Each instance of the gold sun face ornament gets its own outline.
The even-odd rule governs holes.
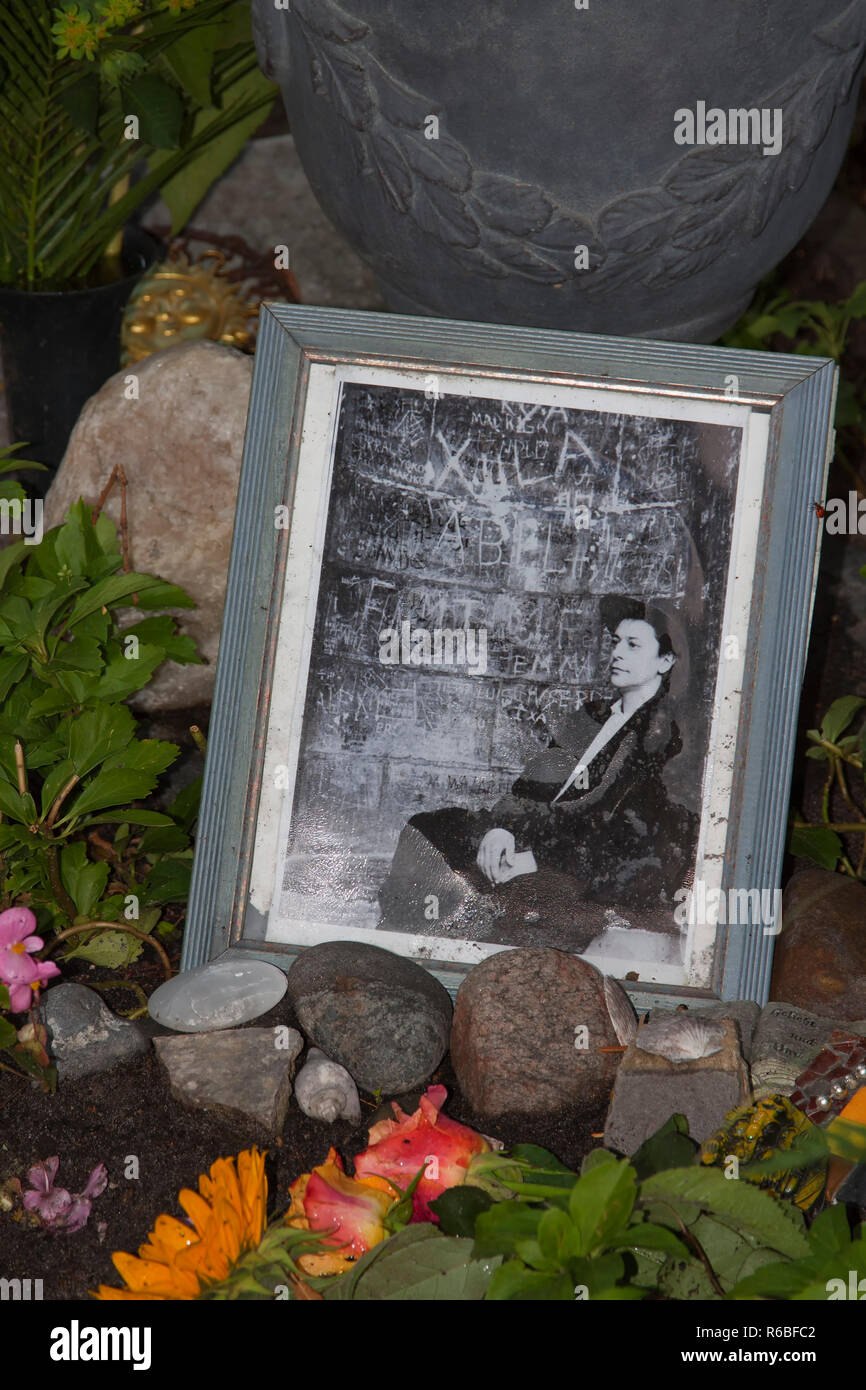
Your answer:
[[[245,351],[252,351],[255,342],[258,305],[247,299],[240,288],[229,280],[222,269],[226,259],[220,251],[207,250],[194,260],[179,250],[142,278],[128,302],[122,326],[122,365],[137,363],[153,353],[183,342],[205,338]]]

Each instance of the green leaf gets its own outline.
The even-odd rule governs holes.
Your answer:
[[[529,1270],[521,1261],[509,1260],[494,1273],[486,1294],[487,1301],[574,1301],[575,1295],[574,1283],[566,1272],[548,1273]]]
[[[715,1288],[705,1266],[697,1260],[669,1259],[659,1272],[657,1288],[661,1298],[685,1302],[718,1300],[721,1296]]]
[[[657,1132],[648,1138],[631,1157],[630,1161],[640,1182],[652,1174],[674,1167],[684,1167],[694,1160],[699,1146],[690,1138],[688,1122],[685,1116],[676,1113],[668,1119]]]
[[[764,1246],[759,1239],[744,1232],[737,1226],[730,1222],[721,1221],[707,1215],[703,1215],[690,1226],[690,1234],[698,1241],[723,1288],[728,1291],[742,1278],[746,1277],[764,1265],[779,1262],[779,1253]]]
[[[160,149],[173,150],[179,146],[184,113],[183,100],[176,88],[151,73],[142,73],[128,82],[123,89],[125,106],[128,112],[138,116],[141,141]]]
[[[192,98],[198,106],[205,108],[211,105],[211,72],[214,52],[221,26],[214,24],[199,27],[191,32],[183,32],[164,52],[164,57],[181,86]]]
[[[236,2],[221,12],[219,22],[219,38],[216,46],[218,50],[242,45],[248,46],[252,39],[250,7],[246,0],[236,0]]]
[[[538,1226],[537,1241],[522,1243],[518,1248],[518,1253],[525,1262],[539,1268],[547,1267],[557,1269],[564,1267],[568,1260],[583,1253],[581,1234],[566,1212],[554,1206],[542,1213]],[[535,1246],[541,1259],[537,1262],[526,1253],[526,1246]]]
[[[155,787],[156,777],[146,772],[123,769],[102,770],[56,823],[60,825],[85,814],[121,805],[147,796]],[[135,822],[135,814],[131,811],[124,813],[124,819]]]
[[[17,1042],[17,1031],[13,1024],[6,1019],[0,1017],[0,1049],[7,1049],[13,1047]],[[10,1008],[8,991],[5,991],[7,1003],[4,1006],[0,1000],[0,1007]]]
[[[479,1213],[476,1220],[474,1251],[477,1258],[486,1258],[497,1255],[512,1256],[522,1241],[536,1239],[541,1213],[540,1208],[519,1200],[494,1203],[489,1210]]]
[[[31,713],[36,716],[46,716],[68,711],[75,702],[75,697],[64,688],[66,682],[63,677],[58,676],[59,688],[50,688],[42,695],[33,700],[31,707]]]
[[[58,641],[55,649],[51,656],[51,662],[54,668],[68,669],[98,676],[103,668],[102,646],[98,640],[77,634]]]
[[[509,1157],[528,1164],[546,1174],[560,1172],[567,1175],[574,1182],[576,1175],[554,1155],[543,1147],[532,1144],[518,1144],[509,1149]]]
[[[172,764],[179,754],[179,746],[170,742],[153,739],[138,739],[129,743],[123,748],[113,752],[103,760],[104,770],[119,769],[140,771],[152,774],[154,779]]]
[[[251,113],[208,141],[196,158],[189,160],[179,172],[162,184],[161,193],[172,215],[171,235],[175,235],[188,221],[208,190],[239,154],[250,137],[266,119],[278,90],[253,66],[226,90],[222,108],[212,105],[197,113],[192,124],[195,137],[206,137],[208,129],[223,117],[224,109],[252,104]],[[149,162],[149,168],[156,173],[165,161],[165,156],[153,155]]]
[[[88,510],[81,499],[70,508],[65,521],[54,536],[54,548],[57,570],[68,569],[73,577],[81,577],[90,574],[90,567],[99,557],[99,550]]]
[[[190,842],[188,834],[178,825],[172,822],[168,825],[147,830],[140,840],[139,851],[142,855],[158,854],[187,849]]]
[[[616,1155],[603,1147],[600,1147],[589,1151],[582,1161],[580,1171],[582,1175],[603,1164],[616,1163],[619,1161]]]
[[[859,283],[847,301],[845,307],[847,314],[853,317],[860,318],[866,316],[866,280]]]
[[[11,544],[0,551],[0,589],[5,584],[10,574],[18,563],[32,553],[33,547],[27,545],[26,541],[22,539]]]
[[[73,901],[80,916],[88,917],[105,890],[110,867],[106,861],[92,862],[88,859],[86,846],[82,841],[64,845],[60,854],[60,868],[63,885]]]
[[[16,1048],[13,1054],[16,1064],[31,1075],[34,1079],[38,1081],[46,1094],[52,1094],[56,1091],[57,1077],[57,1071],[54,1065],[44,1066],[28,1053]]]
[[[15,821],[27,825],[33,824],[36,819],[35,815],[28,816],[27,801],[20,796],[16,788],[14,788],[5,781],[0,778],[0,811],[4,816],[8,816]]]
[[[70,759],[64,759],[59,762],[55,762],[43,783],[41,794],[41,808],[43,817],[47,815],[56,798],[74,775],[74,769]],[[30,762],[28,757],[28,766]]]
[[[851,1246],[851,1237],[847,1213],[845,1207],[840,1205],[831,1205],[824,1210],[812,1223],[808,1233],[808,1240],[811,1248],[817,1255],[832,1256],[846,1251]]]
[[[824,739],[835,744],[839,736],[848,726],[856,713],[866,705],[866,699],[854,696],[844,696],[834,701],[823,719],[821,732]]]
[[[843,852],[843,845],[837,833],[823,826],[796,827],[792,830],[788,847],[790,853],[795,856],[809,858],[826,870],[833,871]]]
[[[156,826],[171,826],[173,823],[170,817],[164,814],[144,809],[129,808],[122,811],[108,811],[102,814],[89,817],[81,823],[81,828],[91,825],[114,824],[121,824],[128,822],[135,825]]]
[[[168,808],[171,816],[185,831],[190,832],[199,814],[202,783],[203,779],[199,776],[176,796]]]
[[[761,1297],[775,1299],[815,1300],[826,1301],[831,1297],[828,1284],[831,1279],[841,1279],[844,1297],[848,1297],[849,1283],[852,1273],[856,1282],[866,1274],[866,1243],[861,1236],[837,1251],[822,1251],[803,1259],[764,1266],[739,1282],[729,1294],[730,1299],[739,1300]]]
[[[124,629],[122,635],[124,639],[131,635],[137,636],[140,642],[162,649],[166,657],[179,663],[188,664],[201,664],[201,657],[192,638],[177,631],[175,620],[168,615],[156,617],[150,617],[132,627]]]
[[[11,1005],[10,997],[8,987],[4,984],[0,983],[0,1009],[5,1010],[10,1009]]]
[[[57,99],[76,128],[91,136],[97,133],[99,106],[99,78],[95,73],[85,76],[74,84],[66,86],[58,92]]]
[[[99,611],[104,607],[108,608],[135,593],[143,597],[150,591],[172,587],[155,577],[136,573],[124,573],[112,575],[100,581],[82,595],[76,604],[69,619],[69,627],[73,627],[81,619]]]
[[[625,1249],[663,1251],[679,1258],[692,1258],[692,1253],[679,1236],[670,1228],[647,1221],[642,1221],[630,1226],[619,1235],[608,1239],[607,1244],[611,1249]]]
[[[57,824],[62,824],[82,815],[146,797],[155,787],[159,776],[177,757],[179,750],[178,745],[156,740],[138,740],[106,758],[98,774],[67,809]],[[130,814],[125,819],[132,820],[134,815]]]
[[[371,1301],[479,1301],[483,1299],[498,1261],[489,1259],[477,1260],[473,1258],[471,1240],[441,1235],[433,1225],[415,1224],[407,1227],[366,1254],[351,1273],[343,1275],[332,1296],[344,1299]]]
[[[579,1234],[576,1254],[587,1255],[601,1248],[627,1226],[637,1194],[635,1171],[626,1161],[596,1166],[580,1178],[572,1191],[569,1203],[569,1212]]]
[[[125,699],[148,683],[165,658],[163,649],[142,644],[139,648],[137,657],[133,659],[125,656],[123,648],[111,644],[108,651],[108,661],[102,674],[90,692],[91,698],[106,701],[116,701]]]
[[[481,1213],[488,1210],[493,1204],[493,1199],[479,1187],[462,1185],[447,1189],[428,1205],[439,1219],[439,1228],[445,1236],[460,1236],[474,1239],[476,1218]]]
[[[399,1198],[385,1214],[384,1223],[386,1231],[393,1233],[405,1228],[411,1222],[414,1208],[414,1196],[424,1176],[426,1164],[422,1164],[418,1169],[407,1188],[403,1188],[391,1180],[391,1186],[400,1194]]]
[[[144,591],[139,594],[138,607],[141,611],[168,608],[195,608],[195,602],[184,590],[179,587],[157,579]]]
[[[143,949],[143,942],[132,936],[119,930],[104,932],[66,953],[65,959],[80,958],[107,969],[118,969],[132,963],[141,956]]]
[[[724,1218],[731,1218],[744,1233],[754,1235],[768,1247],[795,1259],[809,1253],[802,1214],[791,1204],[776,1199],[771,1194],[748,1183],[727,1180],[720,1170],[708,1166],[669,1170],[649,1177],[641,1184],[640,1205],[645,1208],[652,1205],[654,1217],[660,1202],[673,1207],[687,1224],[694,1221],[700,1211],[714,1213]]]
[[[129,709],[124,705],[112,705],[87,710],[70,722],[68,734],[69,742],[69,753],[75,772],[82,778],[111,755],[125,748],[135,736],[136,723]]]
[[[5,702],[11,689],[24,677],[29,668],[29,657],[14,651],[0,656],[0,703]]]

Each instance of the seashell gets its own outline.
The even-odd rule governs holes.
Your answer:
[[[613,977],[604,976],[604,994],[610,1018],[620,1044],[628,1044],[634,1039],[638,1028],[637,1016],[629,998],[624,990]]]
[[[677,1013],[666,1019],[657,1020],[643,1026],[636,1039],[636,1045],[642,1050],[663,1057],[672,1062],[692,1061],[713,1055],[723,1049],[727,1031],[722,1023]]]
[[[360,1102],[357,1089],[351,1076],[345,1068],[329,1059],[319,1049],[311,1048],[306,1061],[295,1081],[295,1095],[303,1114],[332,1124],[339,1118],[357,1121],[361,1118]]]

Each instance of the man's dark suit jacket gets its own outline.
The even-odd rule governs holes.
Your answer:
[[[679,730],[667,707],[665,686],[631,716],[586,768],[587,788],[574,784],[555,805],[549,804],[595,738],[611,712],[611,705],[593,701],[567,716],[555,727],[549,747],[531,759],[509,792],[490,809],[474,812],[453,808],[417,814],[410,821],[445,857],[453,869],[475,869],[479,843],[490,828],[500,827],[514,834],[516,851],[531,849],[540,868],[546,865],[585,881],[587,897],[612,901],[658,903],[670,899],[693,861],[699,818],[670,800],[661,777],[664,765],[683,748]]]

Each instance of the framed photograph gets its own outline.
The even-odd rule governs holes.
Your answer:
[[[471,965],[500,949],[545,945],[581,955],[624,982],[639,1004],[663,996],[766,999],[774,939],[781,926],[780,876],[796,717],[815,587],[836,378],[829,360],[274,304],[262,309],[182,968],[228,952],[254,953],[287,967],[300,949],[330,939],[364,940],[421,961],[453,990]]]

